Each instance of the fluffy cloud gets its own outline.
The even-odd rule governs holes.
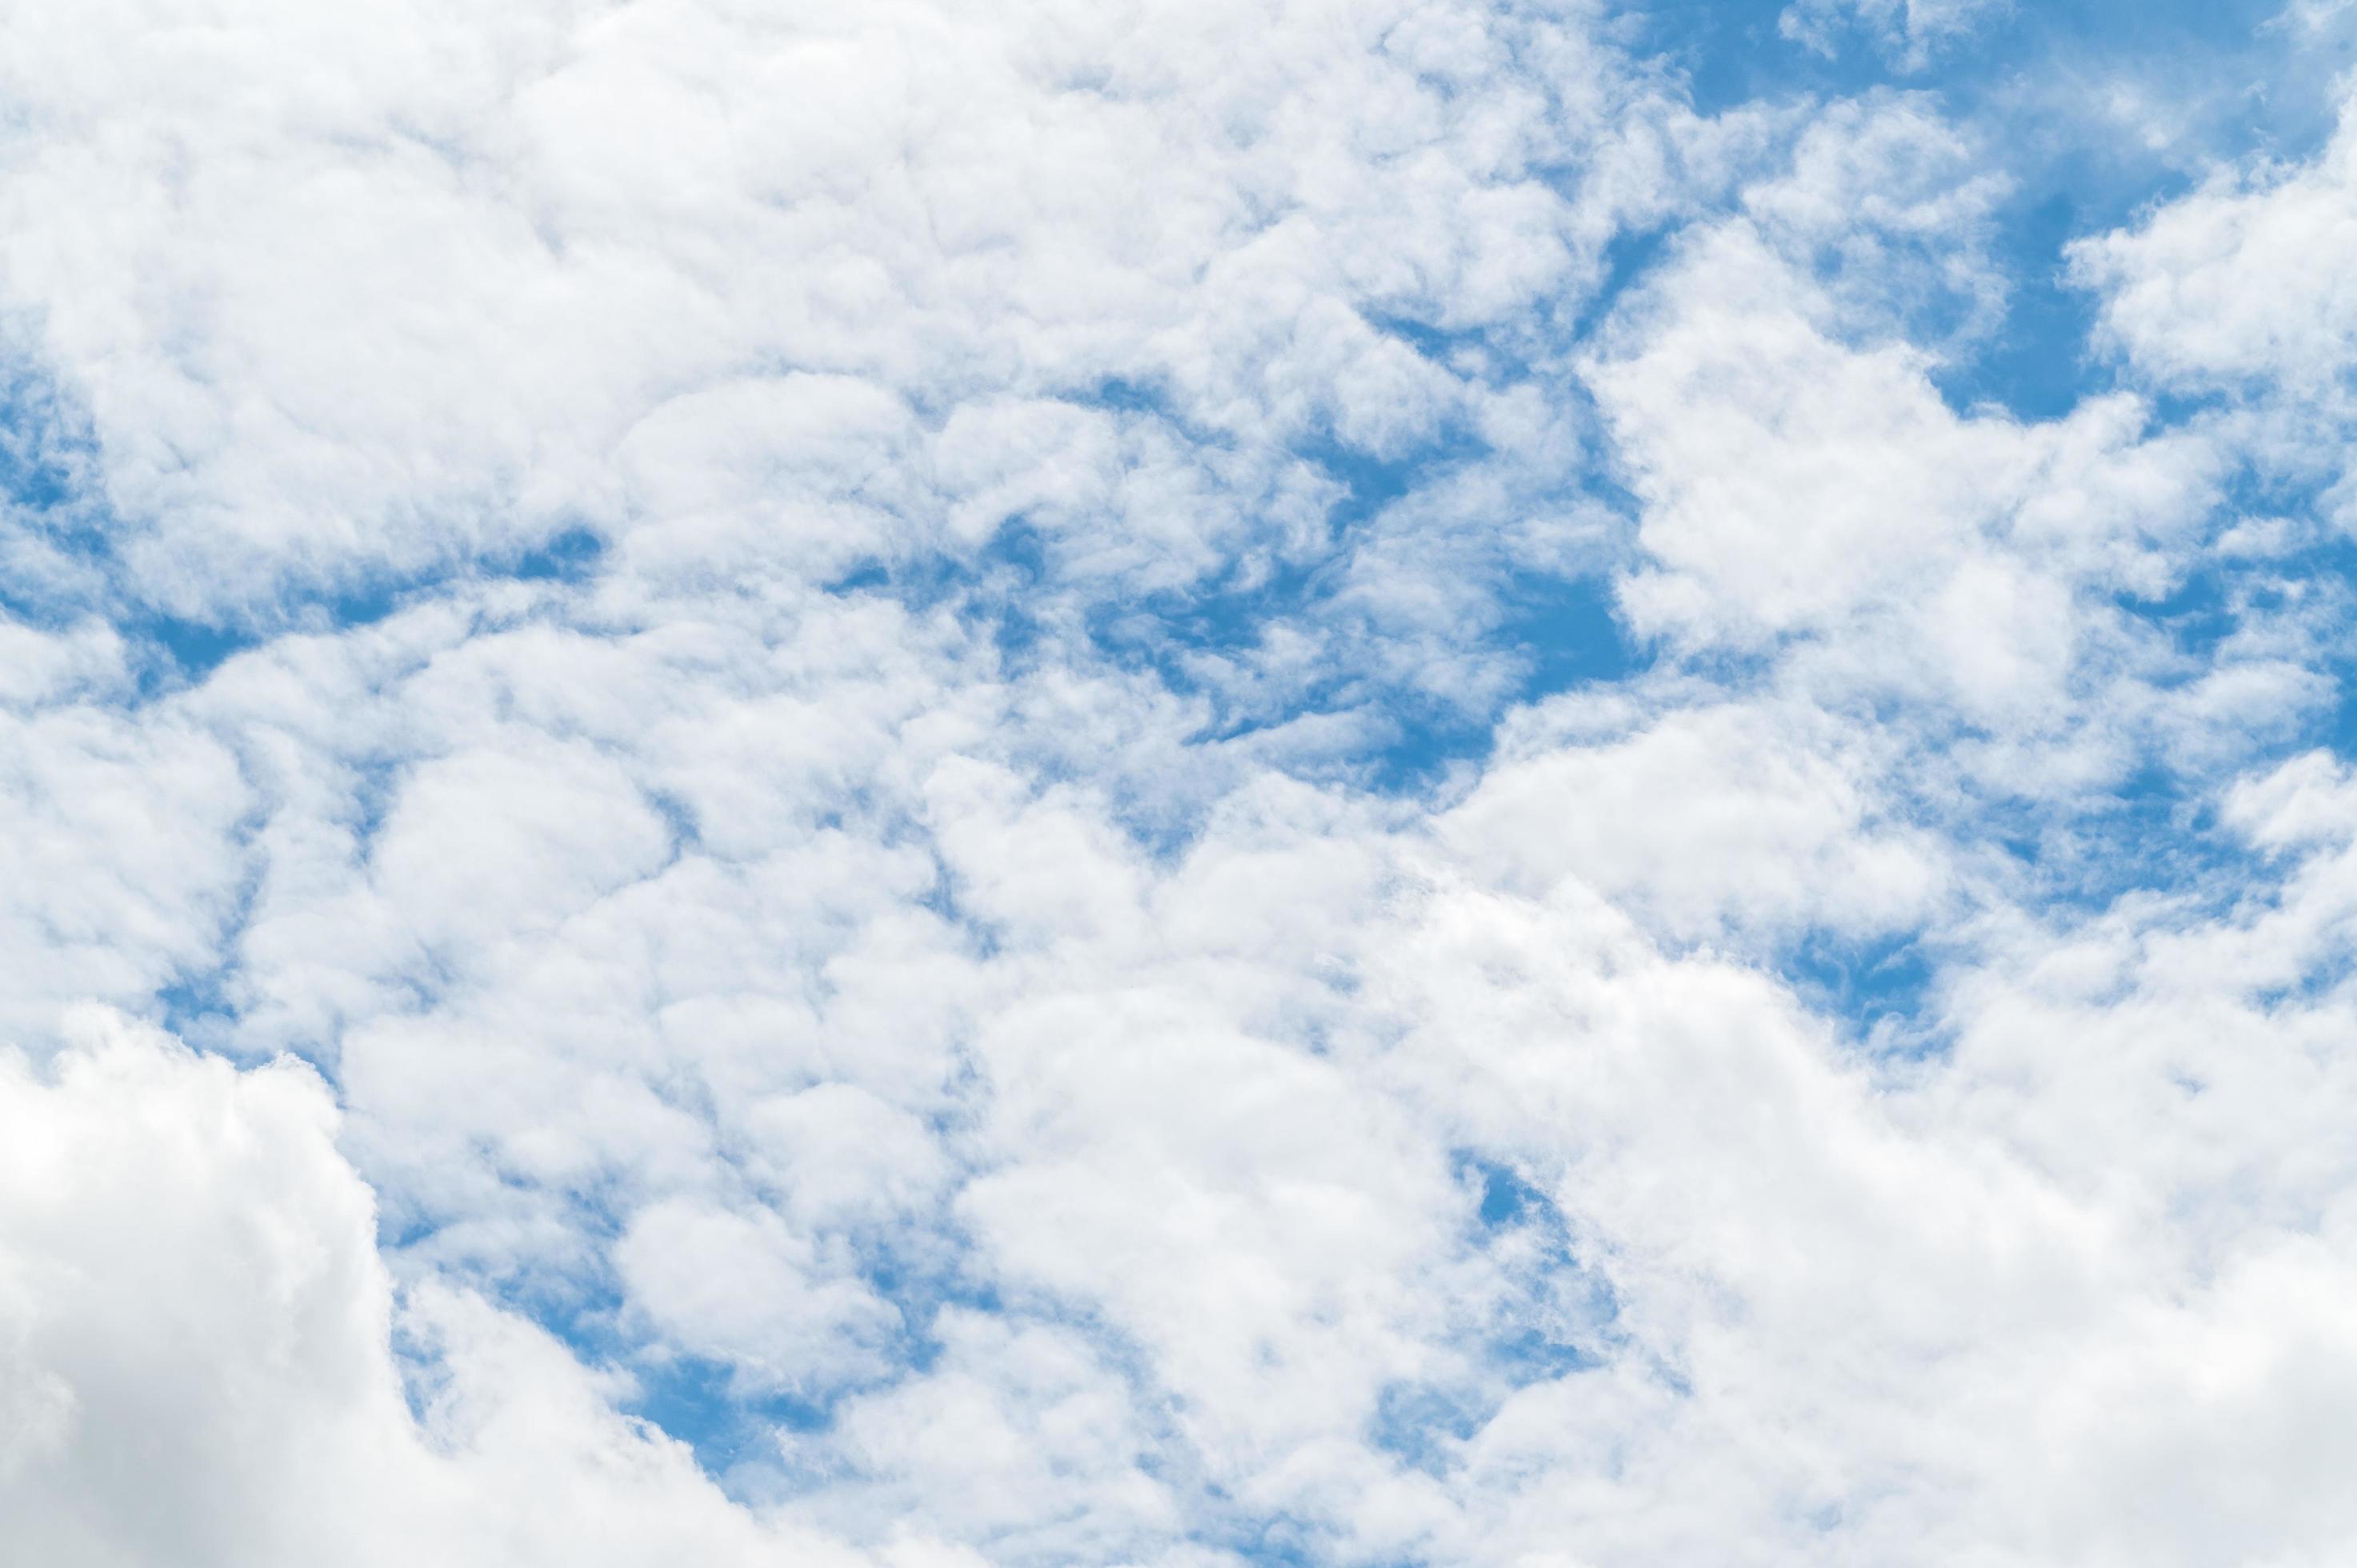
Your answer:
[[[716,4],[300,6],[15,6],[0,177],[10,425],[0,626],[0,1509],[42,1562],[863,1563],[2301,1563],[2344,1556],[2357,1522],[2326,1460],[2351,1440],[2349,1038],[2357,787],[2331,746],[2352,600],[2331,576],[2348,334],[2313,257],[2348,207],[2345,134],[2307,161],[2229,173],[2070,252],[2111,361],[2056,418],[1960,404],[1946,372],[2007,341],[2028,272],[1993,126],[1894,88],[1699,113],[1626,18],[1587,5],[758,8]],[[1849,6],[1910,73],[1988,11]],[[1796,6],[1785,30],[1830,39],[1835,7]]]
[[[974,439],[940,417],[979,396],[1092,403],[1109,383],[1135,389],[1182,427],[1230,435],[1245,497],[1283,480],[1287,438],[1313,433],[1390,456],[1479,412],[1491,390],[1378,325],[1394,317],[1452,331],[1486,328],[1593,285],[1618,223],[1683,199],[1663,160],[1710,134],[1567,17],[1386,3],[1264,14],[1260,7],[821,8],[781,18],[725,5],[529,6],[487,25],[465,7],[374,5],[324,30],[285,6],[236,5],[199,27],[170,3],[29,17],[11,67],[5,286],[91,425],[102,498],[139,596],[188,615],[268,618],[274,586],[336,590],[371,571],[421,572],[476,555],[512,557],[584,519],[655,570],[813,570],[942,544],[942,513],[990,503],[929,480],[931,435],[964,452]],[[1135,507],[1091,508],[1092,534],[1121,517],[1142,571],[1196,573],[1257,542],[1258,521],[1219,499],[1175,518],[1134,472]],[[959,457],[939,470],[951,484],[984,478]]]
[[[271,1563],[350,1562],[641,1562],[683,1549],[716,1562],[861,1561],[730,1505],[678,1444],[612,1412],[605,1388],[540,1332],[476,1299],[428,1286],[397,1301],[375,1247],[371,1194],[334,1147],[335,1112],[317,1077],[291,1061],[242,1073],[104,1012],[82,1011],[69,1046],[43,1070],[13,1058],[0,1081],[5,1218],[0,1218],[0,1385],[10,1391],[9,1443],[0,1475],[14,1547],[49,1563]],[[971,1561],[907,1542],[885,1560],[911,1565]],[[425,1358],[397,1368],[395,1333]]]
[[[2296,166],[2220,171],[2203,188],[2161,208],[2136,228],[2088,240],[2074,249],[2074,265],[2086,285],[2103,290],[2102,321],[2106,332],[2142,371],[2167,383],[2273,382],[2300,392],[2328,389],[2345,373],[2357,345],[2357,315],[2329,261],[2351,242],[2357,173],[2357,134],[2345,118],[2341,129],[2314,160]]]

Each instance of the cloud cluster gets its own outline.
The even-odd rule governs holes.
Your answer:
[[[900,1568],[1060,1563],[2298,1564],[2336,1560],[2357,1529],[2330,1456],[2357,1440],[2350,1155],[2357,781],[2332,749],[2352,601],[2338,578],[2350,330],[2317,247],[2353,220],[2345,134],[2304,161],[2225,174],[2059,256],[2016,253],[1992,135],[1914,87],[1698,111],[1622,15],[1591,4],[756,7],[715,0],[466,5],[14,5],[0,171],[7,384],[0,652],[0,1516],[45,1563],[807,1563]],[[2025,270],[2067,268],[2098,322],[2084,392],[2052,419],[1959,403],[1944,372],[2013,334]],[[1986,8],[1854,6],[1912,74]]]
[[[677,1444],[613,1412],[611,1380],[587,1373],[544,1333],[472,1296],[428,1286],[396,1300],[376,1249],[371,1192],[334,1146],[335,1112],[318,1078],[292,1062],[242,1073],[103,1010],[81,1009],[70,1022],[70,1043],[42,1070],[14,1058],[0,1079],[6,1273],[0,1274],[0,1380],[10,1417],[0,1468],[13,1551],[54,1563],[377,1563],[647,1562],[683,1551],[713,1563],[870,1562],[730,1504]],[[433,1354],[433,1379],[406,1387],[392,1355],[394,1333]],[[972,1557],[905,1541],[874,1562],[948,1568]]]
[[[1021,514],[1082,575],[1157,588],[1284,556],[1333,481],[1297,451],[1314,441],[1392,458],[1463,427],[1509,449],[1544,447],[1555,423],[1463,355],[1431,354],[1391,327],[1469,335],[1550,318],[1595,288],[1615,232],[1678,205],[1722,137],[1566,14],[1383,2],[1335,7],[801,7],[791,17],[728,5],[525,5],[489,24],[470,7],[384,3],[317,21],[258,0],[199,26],[177,3],[32,11],[8,68],[6,288],[88,422],[96,487],[134,595],[187,617],[272,618],[275,598],[523,553],[568,528],[594,528],[649,576],[842,572],[866,558],[974,547]]]

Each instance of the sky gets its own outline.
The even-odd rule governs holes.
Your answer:
[[[1478,1565],[1481,1568],[2322,1568],[2357,1559],[2357,5],[2345,0],[0,0],[0,1560],[52,1568]]]

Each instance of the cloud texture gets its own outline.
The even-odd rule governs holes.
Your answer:
[[[2109,114],[2056,112],[2106,30],[2059,50],[2002,5],[1855,4],[1647,13],[1596,3],[882,4],[0,1],[0,1529],[25,1561],[60,1564],[2326,1564],[2357,1546],[2344,1455],[2357,1444],[2357,790],[2347,706],[2356,310],[2333,263],[2357,228],[2357,143],[2322,89],[2295,145],[2129,136],[2125,51]],[[2313,5],[2242,31],[2291,93],[2356,19]]]

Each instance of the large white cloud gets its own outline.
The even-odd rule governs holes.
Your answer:
[[[335,1111],[315,1074],[289,1061],[242,1073],[103,1011],[83,1011],[67,1048],[43,1069],[12,1058],[0,1081],[0,1388],[8,1391],[8,1442],[0,1457],[10,1552],[30,1562],[91,1563],[648,1563],[683,1552],[715,1563],[862,1561],[729,1504],[679,1444],[614,1414],[599,1384],[541,1332],[477,1299],[426,1286],[398,1301],[376,1249],[371,1194],[334,1147]],[[972,1559],[906,1541],[882,1561],[944,1565]],[[407,1386],[393,1353],[396,1332],[420,1354]]]
[[[2107,334],[2144,370],[2165,381],[2203,384],[2260,380],[2307,392],[2329,386],[2345,375],[2357,346],[2357,306],[2351,303],[2332,260],[2348,247],[2357,218],[2357,134],[2345,117],[2341,130],[2312,162],[2245,170],[2220,169],[2201,189],[2159,208],[2134,228],[2088,240],[2074,250],[2074,264],[2087,285],[2103,289],[2102,320]]]

